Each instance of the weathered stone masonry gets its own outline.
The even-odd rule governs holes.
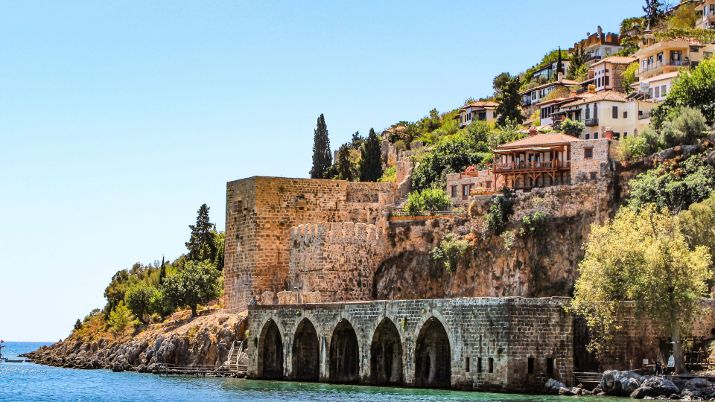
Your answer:
[[[572,379],[573,356],[572,318],[562,310],[567,298],[548,298],[530,299],[510,297],[506,298],[477,298],[383,301],[249,307],[249,376],[255,378],[277,378],[417,386],[439,386],[478,390],[539,391],[549,377],[570,383]]]
[[[290,236],[291,227],[306,223],[349,222],[376,224],[383,211],[383,207],[394,202],[394,183],[358,183],[335,180],[293,179],[269,177],[252,177],[227,183],[225,263],[225,306],[230,309],[244,309],[252,299],[260,300],[260,295],[267,291],[274,294],[287,289]]]

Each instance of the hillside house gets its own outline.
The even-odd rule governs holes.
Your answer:
[[[559,109],[552,117],[558,120],[568,119],[583,122],[586,126],[580,137],[585,140],[602,138],[609,128],[613,133],[613,139],[617,140],[642,131],[649,124],[650,112],[655,105],[654,102],[629,99],[623,93],[612,91],[605,91],[596,93],[587,93],[579,95],[577,99],[560,105]]]
[[[635,57],[611,56],[594,63],[591,67],[589,73],[596,92],[613,90],[619,92],[626,92],[626,88],[623,84],[622,76],[629,65],[637,60]]]
[[[587,37],[578,42],[575,43],[573,48],[568,50],[573,53],[579,48],[583,49],[587,59],[587,65],[591,65],[599,61],[616,53],[623,48],[620,45],[620,38],[618,34],[609,32],[605,34],[599,25],[597,28],[597,32],[593,34],[587,33]]]
[[[570,87],[581,85],[578,81],[563,79],[562,80],[551,82],[534,87],[521,92],[522,100],[521,102],[523,106],[528,108],[534,105],[536,105],[553,92],[558,90],[563,91],[570,90]]]
[[[536,105],[539,111],[540,122],[539,127],[553,126],[556,123],[560,121],[559,117],[554,116],[560,109],[561,105],[571,102],[579,98],[575,95],[572,96],[555,98],[543,101]]]
[[[711,29],[715,28],[715,0],[702,0],[696,7],[697,20],[696,21],[696,28],[701,29]]]
[[[645,79],[631,85],[632,86],[639,98],[648,99],[657,102],[664,101],[680,71],[675,71],[662,74],[661,74]]]
[[[712,56],[715,46],[711,44],[704,45],[696,40],[688,38],[678,38],[661,41],[657,41],[653,35],[649,35],[644,40],[643,46],[635,53],[639,63],[639,68],[637,74],[640,82],[659,75],[678,71],[684,68],[694,68],[699,62]]]
[[[472,102],[460,109],[459,120],[459,127],[464,128],[474,121],[495,122],[497,117],[496,110],[498,103],[491,101],[475,101],[477,102]]]
[[[542,66],[531,74],[531,79],[538,82],[549,82],[554,81],[559,79],[559,75],[557,71],[557,67],[558,61],[553,62]],[[567,72],[570,65],[570,60],[562,60],[563,72]]]
[[[476,192],[480,192],[489,193],[495,191],[498,185],[495,181],[494,177],[490,169],[475,170],[474,166],[471,166],[463,172],[447,174],[447,195],[451,198],[452,205],[459,206],[463,205],[467,203],[470,195]]]

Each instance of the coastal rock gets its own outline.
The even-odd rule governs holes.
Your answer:
[[[617,396],[629,396],[644,382],[644,377],[636,373],[628,371],[609,370],[603,373],[603,375],[599,387],[606,395]]]
[[[566,388],[566,385],[562,382],[559,381],[552,378],[549,378],[545,384],[545,391],[549,393],[555,393],[553,394],[559,393],[560,389],[562,388]]]
[[[693,378],[685,383],[681,388],[680,396],[686,397],[708,399],[715,397],[715,388],[711,382],[706,379],[702,378]]]

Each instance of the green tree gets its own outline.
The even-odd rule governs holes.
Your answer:
[[[224,266],[225,242],[225,232],[220,231],[218,232],[214,231],[213,235],[215,247],[216,250],[215,255],[213,262],[216,267],[219,271],[222,271]]]
[[[104,296],[107,301],[107,303],[104,309],[105,318],[107,318],[112,310],[124,299],[124,295],[128,287],[129,273],[127,270],[119,270],[114,274],[104,292]]]
[[[680,163],[666,163],[640,174],[629,182],[631,188],[628,203],[632,208],[641,208],[648,204],[655,204],[657,208],[677,213],[688,208],[691,204],[705,200],[715,188],[715,169],[706,163],[700,155],[695,155]]]
[[[660,131],[660,142],[662,147],[667,148],[679,145],[694,144],[700,139],[706,137],[708,128],[705,118],[698,109],[687,107],[679,107],[674,110],[673,116],[662,124]]]
[[[623,55],[630,55],[636,52],[639,48],[642,36],[645,32],[647,21],[642,17],[625,18],[621,23],[620,28],[620,42],[624,49],[619,53]]]
[[[521,110],[521,96],[519,92],[521,84],[520,80],[518,76],[512,76],[508,73],[501,73],[494,78],[493,85],[496,100],[499,104],[496,109],[497,117],[497,124],[501,126],[505,125],[507,121],[514,121],[520,124],[524,121]]]
[[[654,206],[646,206],[638,211],[628,208],[621,208],[614,220],[601,226],[593,225],[586,249],[585,256],[579,265],[572,308],[578,314],[585,318],[592,337],[589,347],[596,352],[606,351],[614,332],[621,328],[618,320],[624,301],[634,302],[637,316],[650,320],[657,327],[669,334],[674,343],[674,355],[678,372],[684,371],[681,336],[689,330],[698,314],[700,299],[707,293],[707,282],[713,276],[709,268],[711,258],[706,248],[701,246],[690,249],[674,217],[666,213],[659,213]]]
[[[80,319],[77,319],[74,325],[74,330],[78,330],[81,329],[82,325],[82,321],[81,323]]]
[[[587,60],[587,57],[583,48],[583,46],[577,45],[574,50],[570,64],[568,70],[566,77],[567,79],[574,80],[581,76],[583,74],[583,70],[587,68],[586,64]]]
[[[645,4],[642,8],[645,14],[644,18],[647,25],[648,30],[654,29],[662,19],[666,12],[664,4],[659,0],[645,0]]]
[[[137,325],[137,321],[135,317],[132,312],[128,309],[124,302],[125,301],[120,301],[110,313],[109,316],[108,323],[113,332],[118,333],[116,334],[122,333],[128,329],[133,329]]]
[[[709,197],[700,202],[692,204],[689,208],[678,215],[683,233],[692,249],[698,246],[703,246],[707,247],[711,256],[715,256],[715,193],[711,193]]]
[[[631,85],[638,82],[637,72],[639,67],[638,61],[630,64],[622,74],[622,84],[626,92],[626,93],[630,93],[634,91]]]
[[[571,119],[567,119],[560,123],[560,128],[563,132],[567,134],[575,137],[579,137],[585,128],[585,124],[579,121],[569,120]]]
[[[459,259],[463,257],[469,248],[469,243],[466,239],[461,239],[456,235],[452,233],[448,233],[440,242],[438,246],[434,248],[430,251],[430,255],[433,260],[441,262],[446,270],[453,273],[456,270]]]
[[[216,255],[217,247],[214,238],[214,233],[215,225],[210,222],[209,212],[209,208],[206,204],[202,204],[197,213],[196,225],[188,225],[191,230],[190,240],[184,244],[188,250],[187,256],[189,260],[196,261],[200,261],[205,260],[214,261]]]
[[[197,305],[206,303],[218,297],[220,293],[219,282],[220,273],[210,262],[204,261],[188,261],[183,268],[174,275],[168,277],[162,286],[161,291],[168,302],[177,307],[190,306],[192,317],[197,315]]]
[[[381,158],[381,145],[380,140],[375,131],[371,128],[368,136],[361,149],[360,180],[364,182],[376,182],[381,177],[383,172]]]
[[[414,191],[409,194],[406,202],[403,207],[404,211],[412,215],[418,215],[426,211],[432,212],[449,210],[451,207],[451,201],[444,191],[443,189],[431,188],[420,191]]]
[[[163,255],[160,267],[158,282],[159,286],[162,283],[166,276],[166,265],[165,260]]]
[[[695,4],[682,3],[679,7],[674,10],[670,16],[667,21],[667,25],[669,29],[690,29],[694,28],[697,20],[697,16],[695,8]]]
[[[675,81],[664,102],[654,109],[652,115],[651,124],[659,130],[665,121],[672,119],[677,112],[678,108],[685,106],[699,109],[705,118],[708,125],[715,123],[715,59],[708,59],[701,62],[695,69],[688,72],[682,72]]]
[[[141,323],[147,324],[146,315],[151,312],[151,299],[158,290],[154,287],[142,282],[139,282],[128,288],[125,294],[124,302],[127,308],[139,319]]]
[[[314,131],[314,138],[312,162],[312,167],[310,172],[311,178],[317,179],[326,178],[326,174],[331,166],[332,164],[332,156],[328,131],[323,114],[320,114],[317,120],[317,125]]]

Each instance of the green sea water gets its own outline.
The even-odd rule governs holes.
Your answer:
[[[117,373],[105,370],[82,370],[51,367],[28,363],[0,363],[0,401],[229,401],[360,401],[383,402],[412,401],[576,401],[573,397],[504,394],[420,389],[359,386],[217,378],[171,377],[127,372]],[[11,358],[19,354],[37,349],[42,343],[11,343],[6,343],[5,356]],[[604,402],[605,398],[578,398],[579,402],[592,400]]]

